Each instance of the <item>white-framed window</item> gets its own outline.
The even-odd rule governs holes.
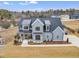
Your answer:
[[[22,28],[22,25],[20,25],[20,28]]]
[[[46,25],[46,31],[49,31],[50,29],[50,25]]]
[[[23,28],[28,30],[30,28],[27,26],[23,26],[25,27]]]
[[[59,39],[59,35],[57,35],[57,39]]]
[[[36,27],[35,29],[36,31],[40,31],[40,27]]]
[[[25,39],[28,39],[28,35],[26,33],[25,35]]]
[[[36,40],[40,40],[40,35],[37,35],[35,36]]]

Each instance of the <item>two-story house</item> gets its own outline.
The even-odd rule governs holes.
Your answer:
[[[79,14],[75,13],[77,14],[71,14],[69,15],[69,19],[79,19]]]
[[[54,17],[46,18],[32,18],[28,19],[22,18],[21,19],[19,23],[19,34],[21,39],[23,40],[24,39],[28,39],[28,36],[31,40],[32,41],[35,43],[42,43],[44,41],[49,41],[47,40],[52,41],[50,40],[57,41],[63,41],[64,33],[63,25],[62,25],[60,17],[56,16],[52,16]]]

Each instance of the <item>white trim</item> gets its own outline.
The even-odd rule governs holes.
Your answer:
[[[65,33],[60,27],[59,25],[58,27],[52,32],[56,31],[57,28],[58,30],[58,28],[64,33]]]
[[[41,20],[37,18],[32,24],[32,27],[37,21],[40,22],[43,26],[44,24],[40,21]]]

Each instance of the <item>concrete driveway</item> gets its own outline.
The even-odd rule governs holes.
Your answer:
[[[75,46],[79,47],[79,37],[78,37],[74,35],[68,35],[65,37],[69,38],[69,42],[70,42]]]

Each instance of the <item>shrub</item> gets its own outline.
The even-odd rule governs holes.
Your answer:
[[[69,43],[69,38],[67,38],[67,43]]]
[[[53,40],[50,41],[53,42]]]
[[[15,39],[20,39],[20,38],[19,34],[16,34],[15,37]]]
[[[8,29],[10,27],[10,23],[6,21],[4,21],[1,25],[3,28]]]
[[[45,42],[46,42],[46,40],[42,41]]]
[[[14,45],[17,45],[18,43],[18,41],[16,40],[14,40]]]
[[[77,31],[78,34],[79,32],[79,28],[75,30]]]

